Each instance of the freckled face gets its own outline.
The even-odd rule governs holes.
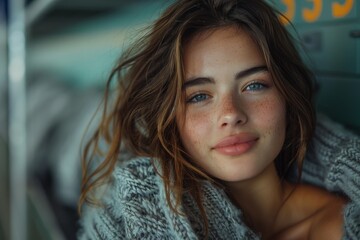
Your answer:
[[[185,45],[184,55],[185,82],[183,87],[186,97],[186,115],[177,114],[177,122],[181,139],[186,150],[190,155],[193,161],[210,175],[224,181],[232,182],[245,180],[258,176],[269,164],[273,164],[274,160],[280,151],[284,142],[285,134],[286,116],[285,103],[275,86],[267,69],[264,58],[258,47],[245,31],[234,27],[223,27],[210,32],[206,32],[196,35]]]

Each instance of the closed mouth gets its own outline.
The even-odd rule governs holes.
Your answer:
[[[235,135],[234,135],[227,137],[223,139],[213,147],[213,151],[214,150],[223,154],[228,155],[234,156],[236,155],[240,155],[246,152],[252,148],[256,143],[259,138],[253,134],[249,133],[243,133]]]

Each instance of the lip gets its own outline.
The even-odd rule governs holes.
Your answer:
[[[255,144],[257,142],[258,138],[257,136],[251,133],[239,133],[241,134],[232,135],[223,139],[219,142],[213,147],[214,150],[219,152],[222,154],[231,156],[235,156],[243,154],[250,150]]]

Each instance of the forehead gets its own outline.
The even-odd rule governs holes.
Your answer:
[[[255,42],[247,31],[241,28],[233,26],[227,26],[204,31],[195,35],[186,42],[184,48],[184,63],[185,75],[195,75],[205,69],[219,67],[219,65],[224,65],[229,64],[238,65],[239,70],[248,67],[252,65],[265,64],[264,58],[256,42]]]

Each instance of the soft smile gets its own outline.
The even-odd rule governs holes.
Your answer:
[[[254,146],[258,139],[258,137],[250,133],[243,133],[235,135],[234,135],[227,137],[223,139],[213,147],[213,151],[214,150],[222,154],[231,156],[235,156],[243,154],[248,151]]]

